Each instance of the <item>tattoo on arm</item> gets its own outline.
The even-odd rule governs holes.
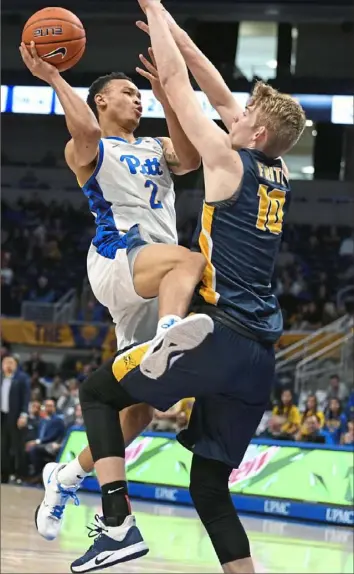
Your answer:
[[[175,150],[166,150],[166,148],[164,153],[165,159],[168,165],[172,167],[179,167],[181,166],[181,162],[179,160],[177,154],[173,151]]]

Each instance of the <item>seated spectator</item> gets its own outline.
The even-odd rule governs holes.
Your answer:
[[[38,431],[39,425],[41,421],[41,402],[36,400],[30,403],[29,410],[29,415],[27,423],[27,429],[25,441],[27,443],[34,440],[38,437]]]
[[[62,379],[59,375],[55,375],[53,379],[50,389],[50,395],[56,402],[61,397],[67,392],[67,389]]]
[[[345,401],[348,397],[348,389],[345,384],[340,382],[339,376],[337,374],[333,374],[329,380],[329,386],[327,392],[327,400],[329,401],[333,398],[337,398],[341,402]]]
[[[329,405],[325,412],[325,422],[324,429],[329,435],[330,441],[335,444],[339,444],[341,435],[345,432],[347,425],[347,419],[344,413],[343,413],[341,404],[338,398],[332,398],[329,403]]]
[[[75,416],[75,409],[79,401],[79,392],[78,381],[75,379],[71,379],[68,383],[68,387],[63,395],[58,399],[57,403],[57,407],[58,411],[62,414],[64,421],[65,427],[72,426]]]
[[[40,276],[37,281],[36,287],[30,292],[29,299],[36,302],[49,303],[53,302],[55,298],[55,292],[48,283],[48,279],[44,276]]]
[[[269,421],[268,428],[264,436],[269,436],[267,437],[283,440],[293,440],[300,427],[301,417],[298,408],[293,403],[293,395],[290,389],[284,389],[281,395],[280,405],[273,407],[272,416]]]
[[[74,415],[70,426],[73,426],[84,427],[84,422],[80,403],[78,403],[75,408]]]
[[[41,402],[46,398],[47,394],[47,390],[46,386],[40,378],[38,372],[34,371],[32,375],[30,380],[31,388],[31,393],[36,390],[36,396],[35,394],[36,399],[41,401]],[[33,400],[35,399],[30,399]]]
[[[41,473],[44,466],[47,462],[55,460],[56,455],[59,449],[65,433],[65,428],[63,418],[57,415],[54,401],[51,399],[47,399],[44,404],[44,418],[42,418],[38,427],[38,433],[37,438],[26,443],[26,448],[33,473],[33,482],[41,479]]]
[[[317,399],[315,394],[310,394],[307,399],[306,403],[306,407],[304,412],[301,418],[301,425],[299,430],[296,436],[296,440],[302,441],[313,442],[324,442],[324,440],[317,440],[319,436],[319,432],[324,425],[324,413],[318,409]]]
[[[347,432],[343,433],[340,441],[342,445],[354,445],[354,420],[350,420],[348,423],[348,428]]]

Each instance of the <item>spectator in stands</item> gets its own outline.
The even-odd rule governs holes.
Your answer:
[[[302,329],[315,330],[320,328],[322,324],[321,319],[322,321],[322,315],[321,311],[318,306],[313,300],[306,306],[306,309],[303,314],[303,322]]]
[[[340,443],[340,438],[342,434],[346,431],[347,425],[347,419],[344,413],[342,408],[341,403],[338,398],[330,398],[329,405],[325,412],[325,422],[324,429],[329,442],[336,444]]]
[[[63,416],[65,427],[72,426],[75,415],[75,409],[79,401],[79,392],[78,381],[75,379],[71,379],[68,383],[68,387],[65,392],[63,396],[58,399],[57,404],[57,408]]]
[[[45,361],[41,357],[38,352],[33,352],[28,360],[24,364],[24,369],[31,377],[36,372],[40,378],[46,376],[47,369],[47,365]]]
[[[338,313],[336,307],[334,303],[330,301],[326,301],[323,307],[322,320],[322,325],[326,325],[334,321],[338,318]]]
[[[4,252],[3,254],[2,252],[1,271],[1,277],[5,285],[11,285],[13,281],[14,273],[12,268],[11,267],[11,253],[9,252]]]
[[[57,376],[54,376],[50,390],[50,396],[56,401],[62,397],[67,391],[67,389],[60,376],[56,375]]]
[[[41,401],[31,401],[29,409],[29,415],[27,425],[27,429],[25,441],[27,443],[34,440],[38,437],[38,430],[41,419]]]
[[[2,362],[1,391],[1,482],[7,483],[11,475],[15,475],[18,478],[22,478],[25,473],[25,460],[23,451],[24,433],[27,425],[30,394],[30,387],[28,377],[20,368],[17,359],[13,356],[5,356]]]
[[[348,423],[348,429],[341,437],[341,444],[346,445],[354,445],[354,420],[350,420]]]
[[[325,420],[323,412],[319,410],[316,395],[311,393],[307,398],[305,411],[302,415],[300,428],[295,438],[299,441],[316,442],[324,442],[324,438],[320,436],[319,432],[323,428]]]
[[[293,440],[300,427],[301,417],[298,408],[294,405],[292,392],[288,389],[284,389],[281,395],[281,399],[279,404],[273,408],[272,415],[268,424],[268,431],[266,432],[266,436],[273,438],[284,440]]]
[[[345,401],[348,397],[348,389],[345,384],[340,382],[339,376],[336,374],[332,374],[329,380],[329,386],[327,392],[327,399],[328,401],[333,398],[337,398],[341,402]]]
[[[31,396],[31,400],[33,400],[32,395],[33,391],[35,391],[35,393],[34,397],[42,402],[46,397],[47,395],[47,390],[46,386],[40,379],[39,375],[37,371],[34,371],[32,375],[30,380]]]
[[[60,251],[58,243],[55,239],[52,239],[46,243],[43,248],[43,255],[44,259],[54,261],[60,261],[62,257],[61,251]]]
[[[55,291],[51,287],[48,282],[48,278],[42,275],[37,279],[37,284],[34,289],[31,290],[29,297],[30,300],[40,303],[50,303],[54,301],[55,297]]]
[[[78,403],[75,408],[74,416],[72,421],[71,424],[68,425],[68,429],[71,426],[77,426],[82,427],[84,426],[84,422],[80,403]]]
[[[353,256],[354,254],[354,233],[353,233],[349,236],[343,239],[340,246],[339,250],[339,254],[341,257],[348,256]]]
[[[28,454],[30,462],[33,468],[34,481],[41,479],[41,472],[46,462],[54,460],[65,434],[65,428],[63,419],[56,414],[55,402],[51,399],[47,399],[44,404],[45,409],[44,414],[44,418],[40,421],[37,438],[26,443],[26,451]]]

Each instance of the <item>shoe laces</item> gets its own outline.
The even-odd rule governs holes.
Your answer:
[[[94,544],[97,542],[100,537],[104,532],[108,532],[108,529],[98,514],[96,514],[95,517],[95,521],[86,527],[88,530],[88,537],[91,538],[96,538]],[[94,545],[93,545],[88,549],[91,550]]]
[[[74,502],[75,506],[78,506],[80,504],[79,499],[74,490],[67,489],[63,488],[58,482],[58,487],[61,497],[61,504],[55,506],[51,512],[51,516],[59,521],[61,519],[67,502],[70,497]]]

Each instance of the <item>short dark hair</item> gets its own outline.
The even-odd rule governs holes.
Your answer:
[[[101,76],[94,81],[90,87],[89,90],[86,102],[91,109],[95,115],[98,120],[98,112],[95,100],[95,96],[102,91],[107,84],[113,80],[127,80],[132,81],[132,79],[125,74],[121,72],[113,72],[103,76]]]

